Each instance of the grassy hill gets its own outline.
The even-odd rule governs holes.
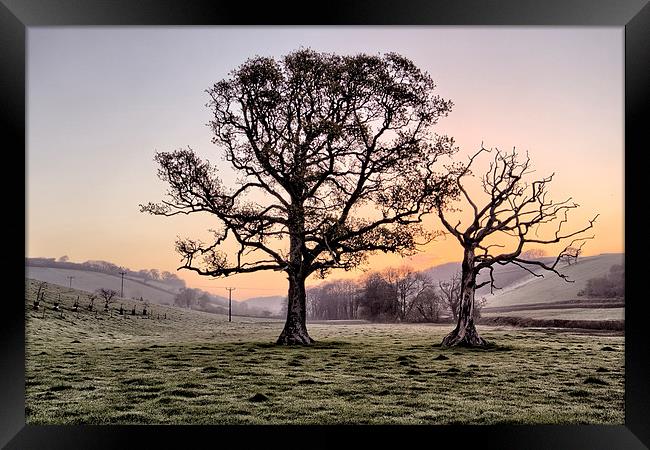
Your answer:
[[[281,320],[234,317],[230,324],[225,316],[158,305],[148,317],[82,310],[75,314],[70,308],[75,297],[85,293],[50,285],[51,295],[62,295],[63,312],[31,309],[38,283],[26,279],[25,304],[26,336],[26,423],[31,424],[471,424],[622,424],[624,420],[624,339],[622,335],[480,326],[481,335],[495,344],[484,351],[460,348],[444,349],[437,345],[453,325],[367,324],[310,324],[309,329],[317,344],[309,347],[289,347],[273,345],[284,324]],[[124,300],[127,309],[136,304],[140,314],[141,302]]]
[[[509,266],[495,266],[494,273],[495,285],[501,287],[506,287],[523,282],[534,277],[529,272],[515,265]],[[428,269],[422,272],[427,275],[433,280],[436,285],[438,281],[445,281],[451,279],[456,272],[460,273],[461,267],[460,263],[453,262],[444,264]],[[479,284],[489,279],[489,275],[486,270],[478,275],[477,281]],[[477,295],[486,295],[490,293],[490,289],[487,285],[477,289]]]
[[[69,287],[69,281],[68,276],[74,276],[72,283],[73,288],[87,292],[93,292],[99,288],[113,289],[119,293],[121,286],[121,276],[108,274],[98,272],[70,269],[66,269],[43,267],[36,267],[26,266],[26,277],[65,287]],[[176,292],[172,288],[162,289],[161,283],[149,282],[146,284],[141,281],[125,277],[124,282],[124,297],[129,298],[134,297],[138,298],[142,297],[150,302],[158,304],[173,304],[173,300]]]
[[[623,264],[624,260],[624,254],[604,254],[596,256],[580,258],[576,264],[561,267],[561,272],[567,275],[574,282],[568,283],[553,273],[547,271],[542,279],[531,275],[526,279],[501,291],[495,291],[495,295],[486,295],[487,307],[498,307],[536,303],[553,302],[564,300],[581,299],[577,293],[583,289],[589,279],[606,275],[612,265]],[[583,301],[589,301],[585,297]]]

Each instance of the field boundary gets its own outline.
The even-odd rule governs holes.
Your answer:
[[[504,325],[529,328],[535,327],[546,328],[568,328],[596,330],[624,331],[624,320],[578,320],[556,319],[537,319],[509,316],[499,316],[495,317],[481,317],[478,322],[481,325]]]

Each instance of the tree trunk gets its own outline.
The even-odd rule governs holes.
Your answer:
[[[288,345],[312,344],[314,341],[308,334],[306,326],[306,302],[305,279],[302,277],[289,275],[289,290],[288,295],[287,318],[283,331],[277,341],[277,344]]]
[[[287,345],[308,345],[314,342],[307,332],[306,323],[306,294],[305,285],[306,273],[303,260],[304,234],[304,211],[301,204],[295,202],[289,213],[290,233],[290,249],[289,253],[290,265],[288,272],[289,283],[287,317],[284,329],[278,339],[276,344]]]
[[[462,265],[461,292],[460,306],[458,313],[458,320],[456,328],[443,339],[442,346],[448,347],[453,346],[459,346],[480,347],[488,344],[478,333],[475,327],[474,320],[474,304],[476,275],[474,271],[474,249],[466,249]]]

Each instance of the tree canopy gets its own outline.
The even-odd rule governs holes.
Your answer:
[[[447,169],[438,172],[439,159],[456,152],[452,138],[432,134],[430,127],[450,112],[453,103],[434,94],[435,86],[430,76],[399,54],[342,56],[303,49],[290,53],[280,60],[261,56],[251,58],[207,90],[212,117],[213,142],[219,147],[225,159],[240,176],[235,186],[226,187],[220,178],[217,166],[199,157],[191,148],[156,153],[159,177],[169,185],[168,200],[140,206],[142,211],[167,217],[178,214],[209,213],[220,219],[221,228],[213,230],[214,238],[208,244],[193,238],[178,239],[176,249],[183,257],[182,268],[211,277],[268,270],[286,271],[290,284],[288,316],[304,317],[304,280],[313,273],[323,277],[333,269],[349,270],[363,264],[372,252],[414,253],[418,245],[430,241],[434,235],[421,227],[423,215],[433,212],[442,198],[455,192]],[[235,255],[227,255],[221,248],[226,239],[233,239],[239,248]],[[292,311],[293,296],[303,305]],[[301,342],[308,341],[303,324]]]

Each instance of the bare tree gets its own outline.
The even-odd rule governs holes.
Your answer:
[[[472,221],[463,231],[459,230],[460,219],[456,225],[450,223],[445,203],[439,203],[438,215],[446,229],[459,241],[463,248],[460,303],[457,326],[441,343],[445,346],[461,345],[482,346],[487,342],[477,333],[473,316],[475,290],[488,284],[494,289],[493,265],[514,264],[527,270],[537,278],[544,275],[533,271],[530,267],[538,267],[553,272],[568,282],[568,277],[557,270],[558,264],[572,245],[594,237],[581,237],[586,230],[592,228],[597,216],[581,229],[568,232],[563,231],[563,227],[568,221],[568,211],[579,207],[569,199],[557,202],[547,199],[547,185],[552,181],[553,175],[530,182],[524,182],[523,177],[530,173],[530,158],[519,163],[516,151],[506,153],[496,150],[494,158],[481,181],[482,187],[488,201],[481,207],[471,197],[461,182],[464,177],[470,174],[470,166],[480,154],[492,151],[482,148],[469,159],[468,164],[458,174],[455,181],[459,191],[470,206],[473,213]],[[544,245],[562,242],[571,240],[551,263],[522,257],[525,244]],[[490,279],[477,285],[476,277],[483,268],[489,270]],[[495,253],[493,249],[502,249]]]
[[[396,303],[396,319],[404,322],[409,315],[414,305],[413,301],[417,294],[429,283],[425,276],[415,271],[410,266],[402,266],[398,268],[389,268],[384,271],[383,276],[391,285],[395,292],[394,296]]]
[[[364,263],[372,252],[398,252],[410,256],[418,245],[434,238],[420,226],[424,215],[433,212],[449,188],[449,178],[435,171],[437,160],[456,151],[452,138],[431,135],[430,127],[451,111],[452,103],[433,94],[435,86],[430,76],[415,66],[413,62],[397,54],[341,56],[306,50],[294,51],[280,60],[254,56],[232,72],[230,78],[218,82],[208,91],[212,113],[213,142],[221,148],[225,158],[241,176],[235,188],[224,187],[215,166],[197,156],[191,149],[157,153],[158,176],[169,185],[169,200],[141,205],[141,211],[164,216],[180,214],[207,213],[217,217],[223,227],[213,231],[214,238],[210,244],[194,239],[179,239],[175,245],[183,260],[182,268],[213,277],[267,270],[285,271],[289,282],[287,317],[278,344],[309,344],[313,342],[307,331],[305,280],[312,274],[323,277],[333,269],[350,270]],[[228,238],[240,247],[235,255],[227,255],[219,249]]]
[[[114,300],[114,297],[118,296],[117,295],[117,291],[110,289],[101,288],[96,291],[97,295],[105,301],[105,305],[103,309],[108,310],[110,305]]]
[[[447,280],[438,280],[438,286],[443,302],[451,314],[454,321],[458,320],[458,311],[460,303],[461,293],[461,272],[456,272],[452,277]]]
[[[418,313],[415,319],[416,321],[435,322],[439,322],[441,313],[446,305],[445,304],[443,299],[432,285],[426,285],[423,289],[418,292],[412,303],[416,312]]]

